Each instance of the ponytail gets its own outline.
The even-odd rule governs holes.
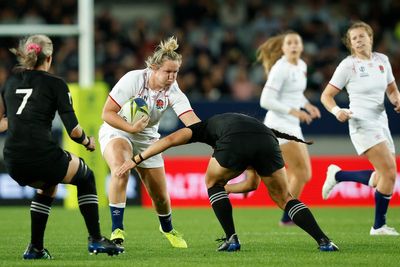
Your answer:
[[[276,137],[281,138],[298,142],[308,144],[306,145],[310,145],[314,143],[313,141],[306,141],[298,138],[292,135],[291,135],[284,133],[281,132],[274,129],[271,129],[271,130],[275,135]]]

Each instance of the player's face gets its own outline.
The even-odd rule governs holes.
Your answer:
[[[365,29],[361,27],[357,28],[355,28],[351,30],[350,29],[349,36],[352,50],[353,50],[356,55],[368,53],[370,53],[372,49],[372,41],[370,37]]]
[[[303,45],[301,37],[297,34],[287,34],[284,38],[282,46],[282,50],[285,56],[291,59],[299,59],[303,50]]]
[[[175,82],[180,66],[181,65],[179,61],[166,60],[160,68],[154,71],[155,76],[157,85],[162,87],[161,88],[167,87],[171,85]]]

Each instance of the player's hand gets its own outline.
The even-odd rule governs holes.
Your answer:
[[[319,109],[315,106],[309,103],[307,103],[304,107],[304,108],[310,115],[312,119],[319,118],[321,118],[321,114]]]
[[[88,138],[89,142],[85,145],[84,145],[88,151],[93,152],[95,149],[96,144],[95,143],[95,138],[92,136],[88,136]]]
[[[134,162],[130,159],[128,159],[118,168],[116,172],[117,176],[122,176],[127,172],[131,170],[132,168],[136,167],[136,163]]]
[[[288,113],[298,118],[300,121],[301,122],[309,124],[311,123],[313,119],[310,114],[302,110],[293,109]]]
[[[342,108],[343,109],[338,110],[335,115],[338,121],[339,120],[341,122],[345,122],[352,118],[353,113],[350,109],[346,109]]]
[[[143,117],[135,123],[133,124],[131,133],[138,133],[143,131],[147,126],[149,122],[150,118],[149,116],[145,115],[143,115]]]

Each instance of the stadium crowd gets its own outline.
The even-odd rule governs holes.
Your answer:
[[[216,101],[224,99],[242,101],[258,99],[265,81],[265,75],[261,64],[256,63],[255,49],[269,37],[290,29],[299,33],[304,39],[304,58],[309,67],[308,74],[307,97],[318,101],[321,92],[338,64],[348,53],[341,41],[345,30],[352,21],[363,20],[372,26],[376,35],[374,39],[374,50],[389,55],[396,79],[400,80],[400,50],[396,47],[400,37],[400,24],[397,16],[400,12],[400,1],[339,1],[317,0],[296,1],[236,0],[209,0],[195,1],[185,0],[153,1],[148,8],[161,7],[164,11],[160,17],[151,20],[148,16],[121,17],[114,13],[109,1],[96,0],[95,5],[95,53],[96,79],[105,81],[111,88],[126,71],[145,67],[143,62],[154,50],[159,41],[173,35],[177,37],[180,44],[179,50],[183,57],[183,62],[178,80],[180,87],[188,96],[191,101]],[[0,2],[0,24],[72,24],[77,22],[77,0],[5,0]],[[76,37],[53,37],[54,43],[57,52],[54,56],[53,72],[65,78],[67,82],[76,82],[78,78],[78,42]],[[7,48],[14,47],[17,38],[1,36],[0,49],[0,86],[2,86],[12,67],[16,62]],[[128,2],[132,9],[137,5],[146,5],[145,1]],[[126,0],[113,1],[113,6],[121,3],[128,5]]]

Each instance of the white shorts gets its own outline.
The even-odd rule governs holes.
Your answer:
[[[144,151],[152,142],[149,141],[145,142],[138,142],[134,140],[132,135],[128,133],[114,128],[105,124],[100,127],[99,134],[99,140],[102,156],[105,149],[109,142],[114,139],[119,138],[126,140],[131,147],[134,156]],[[138,167],[145,168],[159,168],[164,166],[164,162],[161,153],[147,159],[138,165]],[[153,140],[156,141],[158,140]]]
[[[290,124],[283,125],[279,125],[279,126],[275,124],[276,125],[272,126],[267,125],[268,127],[278,131],[284,133],[295,136],[296,137],[300,139],[304,140],[304,139],[301,128],[299,125],[295,124],[289,125]],[[286,144],[287,143],[291,141],[283,138],[278,138],[279,144],[280,145]]]
[[[372,147],[382,142],[386,143],[390,151],[394,154],[395,150],[394,144],[388,125],[387,119],[373,120],[369,121],[357,119],[349,119],[349,132],[351,140],[359,156]]]

